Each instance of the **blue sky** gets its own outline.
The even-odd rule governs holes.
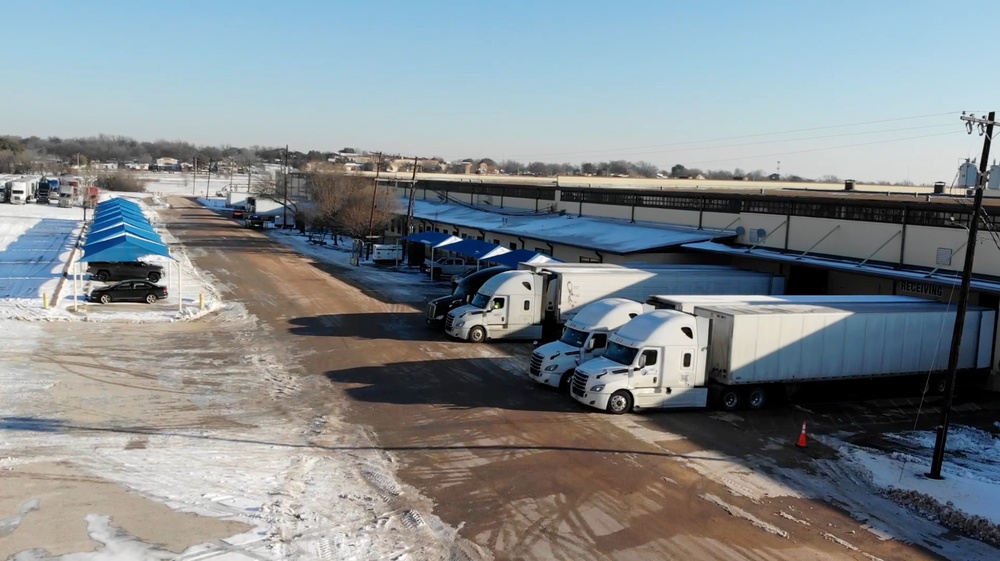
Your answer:
[[[960,158],[979,156],[982,138],[966,134],[958,117],[962,109],[981,113],[996,107],[1000,78],[988,68],[994,47],[988,18],[995,10],[992,2],[888,1],[630,1],[382,2],[214,0],[202,1],[3,0],[0,16],[22,41],[9,44],[0,91],[0,134],[52,136],[128,135],[142,140],[181,139],[199,144],[288,145],[297,150],[336,150],[344,146],[447,158],[484,157],[576,163],[614,159],[646,160],[665,168],[680,162],[691,167],[761,169],[817,177],[828,174],[867,180],[953,181]]]

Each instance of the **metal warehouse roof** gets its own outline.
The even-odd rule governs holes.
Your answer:
[[[625,254],[646,252],[693,243],[733,237],[735,232],[711,231],[646,223],[632,223],[624,221],[552,214],[526,215],[505,215],[456,204],[441,204],[413,200],[413,216],[418,219],[452,224],[462,227],[557,244],[589,249],[614,254]]]
[[[713,253],[718,253],[776,261],[888,278],[949,287],[956,290],[961,284],[961,276],[959,272],[951,271],[936,271],[915,268],[897,269],[890,265],[875,263],[863,263],[857,260],[824,256],[807,256],[797,253],[789,253],[767,249],[733,246],[712,242],[685,244],[684,248]],[[974,290],[983,292],[1000,293],[1000,279],[973,275],[971,286]]]

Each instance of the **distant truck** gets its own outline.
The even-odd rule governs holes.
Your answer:
[[[52,179],[42,178],[38,184],[36,198],[36,202],[39,204],[49,204],[50,196],[54,193],[58,193],[59,179]]]
[[[736,305],[696,307],[692,314],[671,310],[658,310],[637,316],[612,335],[605,355],[577,366],[570,392],[578,402],[616,414],[647,408],[700,408],[716,402],[723,410],[735,410],[744,404],[753,409],[762,408],[773,394],[787,392],[802,384],[823,381],[861,379],[939,373],[948,365],[949,346],[940,336],[950,332],[957,317],[953,307],[930,301],[923,304],[901,303],[845,303],[836,305],[786,304]],[[990,364],[996,311],[971,306],[966,317],[958,367],[964,371],[985,370]]]
[[[784,278],[779,276],[708,265],[651,265],[640,269],[602,264],[569,264],[521,263],[518,270],[499,274],[485,283],[470,304],[451,310],[446,319],[446,332],[453,337],[479,343],[488,339],[557,339],[562,326],[585,306],[603,298],[618,297],[643,300],[650,294],[675,292],[696,293],[703,291],[733,293],[748,291],[767,294],[784,292]]]
[[[31,181],[23,179],[18,179],[10,182],[9,187],[9,201],[13,204],[26,204],[34,195],[34,185]]]
[[[59,186],[58,195],[58,206],[62,208],[67,208],[72,207],[73,200],[77,186],[73,184],[73,181],[61,181]]]
[[[426,322],[433,327],[443,328],[445,318],[450,311],[459,306],[467,304],[479,290],[485,282],[502,272],[512,271],[511,267],[503,266],[495,266],[468,273],[458,280],[451,294],[429,301],[426,307]]]

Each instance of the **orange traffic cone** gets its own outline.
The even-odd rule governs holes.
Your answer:
[[[808,446],[807,442],[806,427],[806,423],[807,422],[803,421],[800,435],[796,446],[800,448],[807,448]]]

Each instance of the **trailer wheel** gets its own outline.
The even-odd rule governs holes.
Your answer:
[[[560,381],[559,390],[563,392],[568,392],[570,388],[573,378],[575,374],[575,369],[571,369],[564,373]]]
[[[747,398],[747,404],[752,409],[761,409],[765,406],[767,399],[766,390],[762,387],[754,387],[749,391]]]
[[[608,402],[607,408],[607,412],[613,414],[620,415],[631,411],[633,404],[631,394],[625,390],[619,390],[612,394]]]
[[[486,332],[484,328],[480,326],[474,326],[470,331],[468,337],[468,341],[475,343],[483,343],[486,339]]]
[[[726,411],[733,411],[739,408],[741,404],[741,398],[740,394],[736,389],[726,388],[720,393],[719,400],[721,408]]]

